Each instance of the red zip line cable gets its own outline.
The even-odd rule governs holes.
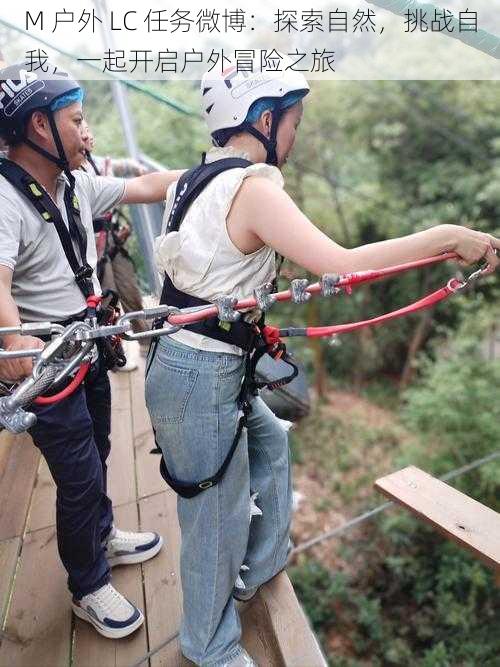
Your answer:
[[[270,343],[281,337],[301,336],[314,337],[324,337],[354,331],[368,326],[372,326],[431,307],[447,298],[457,291],[463,284],[459,280],[451,279],[446,286],[405,307],[368,320],[331,326],[281,329],[269,326],[265,327],[265,335]],[[339,281],[334,286],[347,289],[355,285],[359,285],[415,269],[458,258],[455,253],[446,253],[440,255],[383,269],[354,272],[340,276]],[[38,405],[48,405],[58,402],[71,395],[83,381],[90,368],[90,363],[81,364],[78,372],[70,383],[60,392],[52,396],[36,398],[34,402]],[[201,311],[170,316],[167,322],[173,325],[184,325],[210,318],[218,314],[217,306],[211,306]],[[257,305],[256,299],[252,297],[238,301],[235,306],[235,310],[251,309]],[[291,289],[273,294],[277,302],[292,300]],[[320,283],[313,283],[306,288],[306,293],[315,294],[321,293],[322,287]],[[90,298],[88,305],[95,310],[99,301],[99,297]]]
[[[81,365],[77,373],[68,385],[62,390],[56,394],[49,396],[39,396],[33,401],[37,405],[48,405],[53,404],[62,400],[73,394],[81,383],[82,383],[90,369],[91,364],[87,362]]]
[[[91,366],[91,362],[87,362],[80,365],[79,370],[69,384],[56,394],[48,396],[39,396],[33,401],[37,405],[50,405],[58,402],[73,394],[84,380],[89,371]],[[96,316],[97,309],[102,300],[102,296],[95,295],[91,295],[86,299],[87,307],[87,316],[92,318]]]
[[[347,288],[384,278],[414,269],[423,267],[459,258],[455,253],[446,253],[440,255],[383,269],[362,271],[341,275],[336,287],[340,288]],[[174,325],[185,325],[211,318],[218,314],[217,306],[211,306],[201,311],[168,316],[168,323]],[[435,295],[439,294],[441,298],[431,295],[411,306],[415,306],[431,296],[437,299],[426,305],[420,305],[419,309],[429,307],[451,295],[456,288],[460,286],[460,281],[450,287],[450,283],[442,289],[447,291],[443,296],[441,289]],[[239,301],[235,305],[235,310],[253,309],[257,304],[256,298],[250,297]],[[273,296],[277,302],[288,301],[292,299],[291,289],[273,294]],[[306,288],[306,292],[310,294],[317,294],[321,293],[322,288],[320,283],[313,283]],[[382,316],[385,320],[390,319],[392,312]],[[361,323],[352,323],[367,326],[371,319]],[[399,317],[408,313],[404,312],[394,317]],[[414,308],[406,312],[416,312]],[[311,332],[313,328],[305,329]],[[332,335],[327,333],[317,335]],[[317,329],[326,329],[324,326]],[[342,327],[347,325],[336,325]]]

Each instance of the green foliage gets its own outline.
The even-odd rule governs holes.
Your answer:
[[[494,584],[492,573],[470,554],[439,535],[435,530],[403,511],[397,509],[380,516],[375,523],[364,524],[362,538],[344,538],[341,554],[342,561],[352,565],[339,574],[321,567],[313,560],[304,561],[291,571],[295,587],[325,646],[335,646],[329,658],[331,665],[414,665],[418,667],[493,667],[500,664],[500,591]],[[462,303],[464,313],[456,331],[445,332],[421,361],[419,380],[405,395],[404,421],[418,436],[403,450],[395,449],[393,468],[413,462],[434,474],[441,474],[498,449],[500,438],[500,414],[496,399],[500,389],[500,361],[486,360],[483,340],[498,319],[496,310],[482,303]],[[455,486],[494,509],[500,509],[500,464],[491,462],[452,481]],[[352,460],[362,451],[373,466],[372,481],[376,476],[377,457],[367,449],[361,416],[350,423]],[[331,426],[324,418],[305,437],[312,438]],[[324,455],[323,470],[333,457]],[[332,449],[338,450],[335,436]]]
[[[442,474],[453,468],[488,454],[497,449],[500,441],[500,405],[496,399],[500,388],[500,360],[486,360],[483,342],[497,316],[496,310],[470,307],[456,334],[448,336],[442,343],[442,351],[423,358],[420,364],[421,380],[405,394],[406,406],[404,413],[407,425],[421,433],[421,441],[431,438],[440,439],[440,448],[430,453],[425,446],[419,451],[411,452],[412,460],[423,462],[437,474]],[[480,496],[487,505],[500,507],[497,490],[499,485],[498,464],[493,462],[460,479],[457,483],[460,489],[476,497]]]
[[[201,119],[196,116],[187,116],[142,95],[136,92],[128,92],[128,99],[139,146],[142,152],[162,164],[175,168],[191,166],[198,161],[202,150],[206,150],[208,139],[208,133]],[[121,156],[127,155],[123,131],[119,116],[113,101],[111,88],[108,83],[94,81],[86,92],[85,108],[89,123],[96,139],[95,152],[100,155]],[[198,111],[199,105],[199,92],[195,82],[150,82],[148,85],[157,87],[158,91]]]
[[[493,665],[500,652],[500,638],[496,630],[500,617],[500,595],[495,587],[491,573],[472,557],[411,518],[411,542],[407,544],[408,522],[387,521],[383,519],[377,528],[378,550],[369,550],[366,543],[354,545],[357,554],[352,554],[362,565],[357,574],[332,573],[313,560],[307,560],[289,571],[297,594],[324,646],[329,644],[328,639],[343,638],[334,644],[340,647],[329,657],[331,665],[351,664],[392,665],[444,666],[469,665]],[[374,539],[374,535],[366,535],[365,540]],[[365,556],[359,549],[367,550]]]
[[[500,199],[498,194],[500,117],[498,113],[499,86],[488,82],[334,82],[316,84],[306,102],[304,117],[287,175],[288,188],[299,205],[326,233],[340,243],[349,246],[400,236],[441,223],[466,224],[492,233],[499,227]],[[415,327],[420,319],[419,315],[395,321],[366,337],[354,335],[340,337],[340,347],[323,347],[328,371],[337,377],[371,379],[382,373],[399,374],[404,366]],[[427,272],[419,271],[359,290],[353,296],[321,301],[320,322],[325,323],[364,319],[402,306],[445,282],[453,267],[435,267]],[[441,325],[454,327],[460,307],[454,299],[434,309],[432,320],[424,336],[424,344],[438,334]],[[282,306],[283,316],[304,322],[308,311]],[[490,303],[494,298],[489,288],[481,288]]]

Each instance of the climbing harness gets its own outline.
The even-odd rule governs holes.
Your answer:
[[[202,335],[240,348],[245,354],[245,371],[237,402],[239,414],[236,430],[231,446],[221,466],[214,475],[196,482],[188,482],[176,479],[169,473],[163,454],[160,463],[160,473],[171,488],[184,498],[191,498],[217,484],[223,477],[231,461],[251,412],[251,397],[264,387],[273,390],[290,382],[298,375],[298,368],[286,351],[285,345],[273,335],[265,325],[264,312],[272,303],[271,293],[274,288],[270,285],[259,291],[259,303],[262,313],[258,324],[245,321],[234,309],[236,299],[226,296],[219,299],[217,303],[217,312],[214,316],[185,325],[186,329]],[[206,164],[204,153],[200,165],[186,172],[178,181],[173,204],[166,227],[166,234],[178,232],[188,208],[210,182],[218,175],[230,169],[250,167],[252,162],[241,158],[225,158]],[[206,301],[183,292],[175,287],[169,276],[165,272],[160,304],[168,304],[181,309],[198,308],[212,305]],[[292,369],[290,374],[272,382],[258,382],[255,377],[256,366],[266,352],[274,359],[281,359]],[[156,353],[158,339],[153,342],[146,376]],[[163,325],[164,318],[159,318],[154,325],[158,328]],[[162,453],[157,445],[157,452]]]
[[[86,231],[81,221],[79,203],[72,187],[65,184],[64,199],[65,207],[68,220],[68,227],[64,222],[61,212],[45,189],[26,171],[19,165],[5,158],[0,158],[0,174],[22,195],[32,204],[44,221],[48,224],[54,225],[67,260],[74,274],[75,281],[86,299],[94,295],[93,285],[91,279],[93,270],[86,260],[87,240]],[[77,245],[81,260],[77,258],[73,242]]]

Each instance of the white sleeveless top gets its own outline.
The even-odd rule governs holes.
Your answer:
[[[266,246],[245,256],[232,242],[227,231],[226,220],[234,198],[245,178],[254,175],[269,178],[282,188],[284,183],[281,173],[277,167],[264,164],[253,164],[249,167],[230,169],[220,174],[211,181],[188,209],[178,232],[165,233],[167,223],[175,196],[176,182],[169,187],[161,235],[155,239],[155,256],[157,268],[162,276],[166,271],[176,288],[189,294],[210,302],[221,296],[228,295],[241,299],[251,297],[254,289],[274,279],[276,272],[274,249]],[[208,351],[229,353],[243,355],[242,349],[187,330],[182,330],[170,336],[175,340],[192,347]],[[206,163],[228,157],[237,157],[248,159],[247,155],[229,147],[211,149],[206,156]],[[250,320],[259,317],[254,311],[251,316],[246,315],[245,319]]]

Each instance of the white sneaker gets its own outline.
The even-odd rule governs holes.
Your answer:
[[[123,531],[113,526],[105,544],[106,553],[108,562],[111,567],[122,564],[131,564],[144,562],[155,556],[160,550],[163,544],[163,540],[161,536],[153,532],[133,532]]]
[[[254,661],[246,651],[246,650],[242,649],[242,651],[237,657],[232,660],[228,662],[223,663],[222,667],[258,667],[257,663]]]
[[[139,360],[140,353],[139,348],[139,344],[137,341],[133,341],[123,340],[122,343],[127,361],[125,365],[116,369],[119,372],[130,372],[137,369]]]
[[[85,596],[80,600],[73,599],[72,606],[75,615],[93,625],[100,634],[108,638],[116,639],[124,637],[132,633],[144,623],[143,613],[117,591],[112,585],[108,583],[96,591]]]

